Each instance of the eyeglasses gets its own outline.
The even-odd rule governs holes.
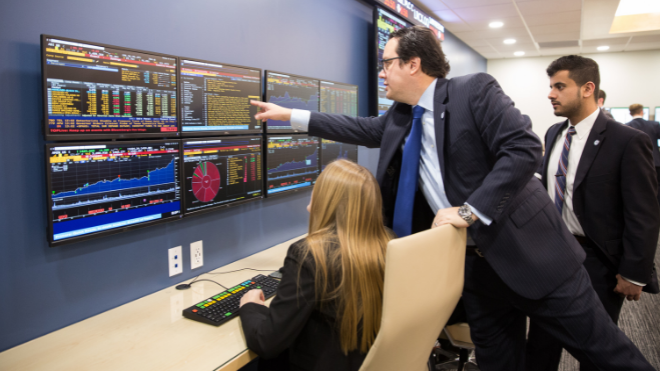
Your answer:
[[[384,70],[387,71],[391,66],[393,61],[397,59],[401,59],[401,57],[392,57],[394,58],[382,59],[378,64],[378,71]]]

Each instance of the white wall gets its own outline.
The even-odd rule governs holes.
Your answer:
[[[606,107],[627,107],[631,104],[638,103],[650,108],[652,117],[654,113],[654,107],[660,106],[660,50],[594,54],[584,54],[583,56],[594,59],[599,65],[601,80],[601,88],[605,90],[607,94]],[[526,58],[487,60],[487,72],[496,78],[506,94],[510,96],[522,113],[530,116],[535,133],[543,139],[546,131],[553,124],[563,120],[563,118],[554,116],[552,107],[547,96],[549,92],[549,80],[545,71],[549,64],[559,56]]]

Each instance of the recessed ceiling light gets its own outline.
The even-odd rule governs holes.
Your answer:
[[[609,50],[610,47],[608,46],[601,46],[597,47],[597,50],[600,51],[604,51]]]
[[[516,42],[516,40],[514,39],[505,39],[504,42],[504,44],[511,45],[511,44],[515,44]]]
[[[501,28],[503,26],[503,22],[498,21],[494,21],[494,22],[489,23],[489,27],[492,28]]]
[[[516,51],[518,52],[514,52],[514,56],[521,56],[525,55],[525,52],[523,51]]]

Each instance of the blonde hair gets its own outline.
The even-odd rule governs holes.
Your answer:
[[[336,300],[336,306],[341,348],[344,353],[358,349],[365,354],[373,343],[380,326],[381,317],[386,245],[392,237],[383,225],[381,196],[379,187],[373,175],[366,168],[347,160],[337,160],[327,166],[317,180],[312,197],[309,226],[309,233],[306,239],[303,261],[311,254],[316,265],[316,298],[322,307]]]

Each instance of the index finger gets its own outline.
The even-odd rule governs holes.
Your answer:
[[[266,104],[267,103],[256,100],[250,100],[250,104],[256,106],[257,106],[261,108],[265,108]]]

